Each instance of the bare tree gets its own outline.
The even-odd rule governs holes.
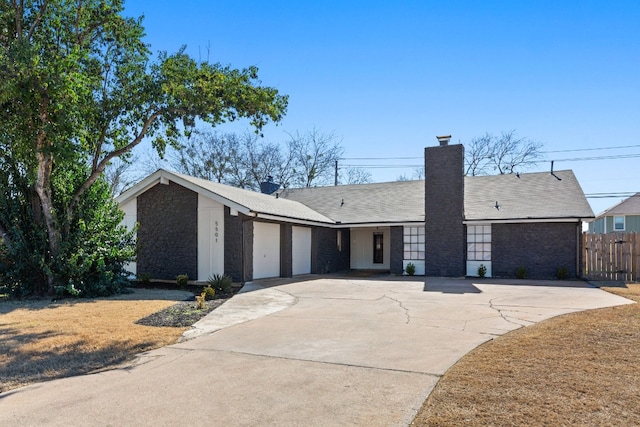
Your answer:
[[[492,171],[496,171],[500,174],[507,174],[514,173],[516,168],[525,169],[532,167],[542,158],[541,148],[543,144],[523,137],[517,137],[515,130],[502,133],[498,138],[488,133],[481,137],[472,139],[465,151],[465,174],[473,176],[488,174]]]
[[[414,168],[413,179],[417,180],[421,180],[425,178],[425,170],[424,166]]]
[[[135,158],[135,162],[131,162],[133,166],[132,173],[136,174],[137,180],[141,179],[150,174],[153,173],[159,169],[171,169],[170,163],[165,157],[161,157],[155,149],[149,146],[147,149],[139,151]]]
[[[474,138],[465,147],[465,175],[474,176],[488,174],[489,165],[492,154],[492,146],[495,138],[488,133],[483,136]]]
[[[290,136],[289,142],[295,165],[294,169],[295,171],[294,183],[302,187],[309,187],[317,185],[325,185],[333,182],[335,161],[341,157],[344,151],[337,136],[333,133],[328,133],[320,132],[314,127],[312,130],[304,134],[297,132]]]
[[[111,194],[114,197],[120,194],[134,184],[138,179],[137,174],[133,171],[132,166],[136,163],[138,158],[137,156],[133,156],[129,161],[121,158],[116,158],[109,163],[105,169],[104,174],[105,180],[110,184]]]
[[[372,182],[372,176],[370,172],[365,169],[361,168],[353,167],[349,167],[344,174],[346,180],[346,184],[350,185],[355,184],[361,184],[368,183]]]
[[[195,131],[190,138],[183,140],[181,144],[182,149],[176,152],[171,162],[172,166],[178,171],[192,176],[219,182],[224,182],[229,175],[231,159],[231,148],[236,142],[236,134],[223,134],[215,132],[209,132]]]

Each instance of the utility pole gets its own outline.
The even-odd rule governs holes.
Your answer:
[[[336,158],[335,163],[335,173],[334,186],[337,186],[338,184],[338,161]]]

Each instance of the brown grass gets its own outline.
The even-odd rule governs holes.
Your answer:
[[[0,303],[0,393],[30,383],[86,373],[110,367],[132,359],[137,353],[174,343],[186,328],[151,327],[134,324],[136,320],[174,304],[191,293],[157,290],[137,290],[133,293],[109,298],[52,302],[43,301],[21,302],[4,301]]]
[[[591,426],[640,425],[640,307],[636,304],[565,315],[501,336],[470,352],[444,375],[417,415],[412,425],[421,426],[444,426],[587,425]],[[624,287],[604,288],[613,293],[640,302],[640,284],[631,284]]]

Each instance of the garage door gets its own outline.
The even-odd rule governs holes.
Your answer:
[[[307,274],[311,273],[311,229],[307,227],[292,226],[292,271],[293,275],[303,274]]]
[[[258,222],[254,222],[253,243],[253,278],[256,279],[280,276],[280,224],[275,224]]]

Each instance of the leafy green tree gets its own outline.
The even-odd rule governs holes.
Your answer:
[[[286,111],[287,97],[279,94],[276,89],[260,85],[255,66],[243,69],[195,61],[182,50],[174,54],[161,53],[156,60],[151,60],[149,48],[143,41],[144,31],[140,19],[124,17],[122,0],[24,0],[2,2],[0,6],[0,124],[0,144],[11,157],[12,172],[2,168],[1,190],[16,203],[10,207],[21,211],[43,236],[47,249],[38,255],[36,274],[46,277],[48,293],[53,293],[56,286],[66,286],[69,278],[65,249],[78,233],[86,235],[91,231],[82,229],[83,209],[97,208],[90,201],[109,211],[99,193],[87,195],[101,180],[106,166],[116,158],[127,159],[132,149],[147,137],[161,155],[168,145],[178,148],[180,135],[189,134],[199,120],[213,125],[246,117],[257,130],[270,121],[279,121]],[[36,242],[36,236],[27,236],[26,229],[17,229],[4,213],[0,222],[0,234],[4,232],[2,253],[16,254],[18,242]],[[86,248],[92,251],[102,249],[111,238],[104,235],[105,242]]]

